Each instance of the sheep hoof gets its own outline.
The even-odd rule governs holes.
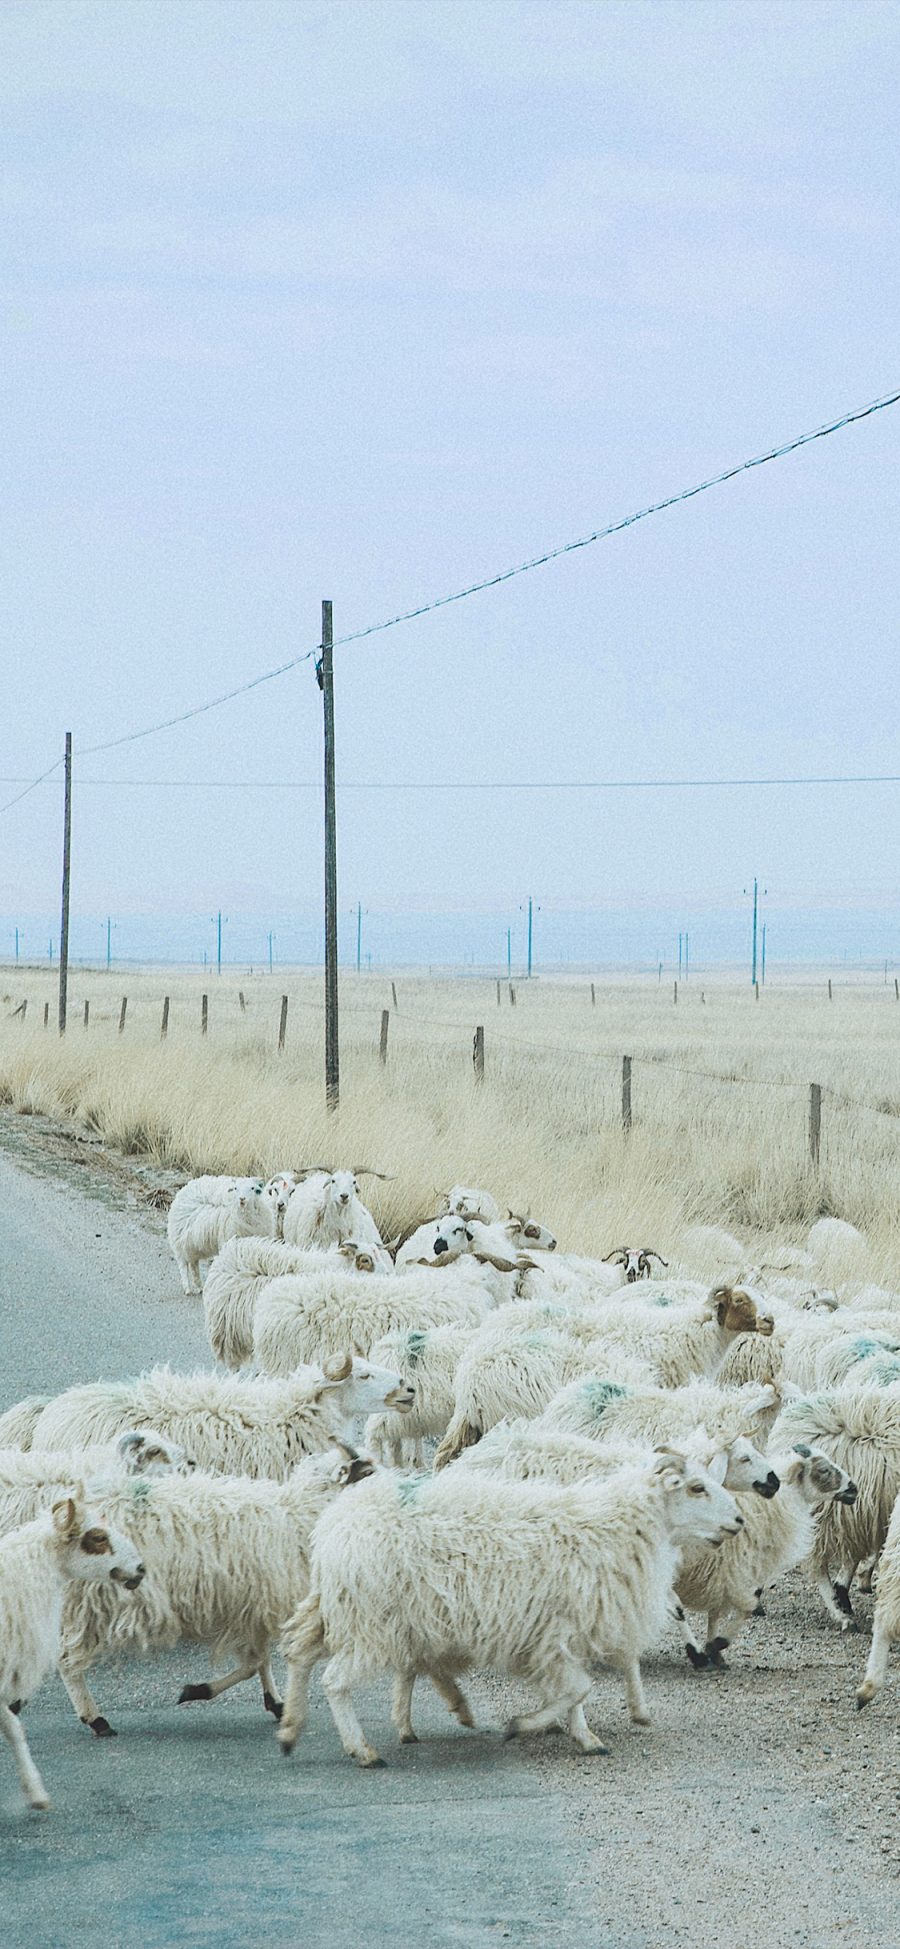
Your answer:
[[[17,1699],[9,1703],[9,1708],[10,1712],[17,1716],[21,1713],[23,1701],[21,1699]]]
[[[848,1586],[835,1582],[833,1586],[833,1594],[838,1608],[848,1617],[853,1617],[852,1605]]]
[[[708,1669],[711,1661],[706,1652],[702,1651],[692,1643],[686,1643],[685,1648],[686,1655],[691,1665],[696,1669]]]
[[[611,1757],[611,1749],[600,1739],[595,1736],[589,1744],[583,1740],[576,1742],[578,1751],[584,1756],[589,1757],[602,1756]]]
[[[767,1613],[764,1606],[760,1601],[749,1615],[754,1618],[765,1618]]]
[[[841,1628],[844,1633],[849,1634],[859,1634],[859,1625],[854,1615],[849,1617],[845,1617],[841,1622]]]
[[[642,1727],[647,1727],[651,1725],[652,1721],[649,1713],[638,1714],[638,1712],[630,1715],[632,1724]]]
[[[405,1745],[419,1743],[418,1736],[411,1728],[407,1731],[401,1732],[399,1736],[399,1742]]]
[[[290,1733],[286,1733],[280,1729],[278,1737],[282,1753],[285,1758],[290,1758],[296,1743],[296,1734]]]
[[[197,1684],[186,1684],[179,1695],[178,1704],[184,1704],[204,1700],[211,1700],[212,1692],[209,1682]]]
[[[502,1730],[502,1739],[504,1743],[508,1742],[519,1736],[520,1730],[520,1723],[518,1718],[514,1717],[507,1721]]]
[[[467,1707],[456,1711],[455,1716],[460,1726],[469,1729],[475,1729],[475,1722],[470,1709]]]
[[[874,1690],[871,1690],[864,1684],[857,1692],[855,1696],[856,1707],[857,1711],[861,1711],[869,1703],[875,1695]]]
[[[263,1695],[264,1709],[273,1716],[276,1721],[280,1722],[282,1717],[284,1708],[282,1702],[278,1700],[266,1690]]]
[[[95,1736],[99,1738],[113,1738],[117,1736],[116,1731],[104,1716],[99,1715],[92,1720],[86,1722]]]
[[[717,1638],[707,1643],[706,1650],[710,1663],[716,1670],[726,1670],[725,1660],[722,1654],[727,1647],[729,1640],[722,1638]]]
[[[361,1768],[372,1770],[385,1767],[385,1761],[374,1749],[368,1748],[361,1753],[353,1756],[357,1759],[357,1763]]]
[[[28,1799],[28,1804],[31,1809],[35,1811],[44,1811],[50,1808],[51,1802],[45,1790],[44,1792],[31,1795]]]

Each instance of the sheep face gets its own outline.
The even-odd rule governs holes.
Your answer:
[[[721,1328],[734,1335],[754,1333],[769,1337],[773,1334],[775,1322],[773,1317],[760,1311],[752,1297],[744,1288],[717,1287],[710,1296],[710,1307]]]
[[[731,1443],[727,1451],[728,1465],[724,1485],[730,1490],[744,1491],[751,1490],[768,1500],[777,1494],[781,1480],[766,1459],[754,1446],[747,1436],[741,1436]]]
[[[393,1271],[393,1261],[386,1247],[374,1243],[349,1240],[341,1243],[337,1250],[349,1268],[364,1273],[384,1275]]]
[[[347,1418],[386,1411],[403,1414],[409,1412],[414,1403],[415,1391],[398,1372],[376,1366],[363,1357],[347,1355],[327,1359],[323,1366],[326,1388],[338,1402],[343,1416]]]
[[[50,1518],[64,1573],[69,1578],[83,1582],[98,1582],[110,1580],[132,1590],[137,1588],[146,1573],[135,1546],[124,1536],[110,1527],[104,1515],[88,1505],[82,1490],[76,1488],[71,1496],[64,1498],[53,1505]]]
[[[535,1250],[551,1252],[557,1249],[557,1239],[547,1227],[527,1217],[519,1216],[510,1211],[508,1220],[503,1228],[516,1248],[526,1251]]]
[[[622,1265],[624,1274],[624,1283],[634,1283],[651,1277],[651,1261],[655,1260],[665,1268],[668,1263],[656,1252],[648,1248],[633,1248],[621,1247],[605,1256],[603,1262]]]
[[[500,1217],[500,1210],[491,1194],[483,1190],[462,1185],[455,1185],[442,1197],[439,1209],[442,1214],[459,1215],[469,1214],[480,1219],[485,1223],[490,1224],[497,1222]]]
[[[178,1444],[154,1430],[127,1430],[118,1439],[116,1447],[126,1473],[135,1475],[158,1476],[173,1472],[185,1474],[195,1471],[196,1463]]]
[[[821,1451],[810,1448],[804,1444],[795,1444],[793,1457],[784,1474],[784,1479],[798,1489],[808,1503],[815,1507],[830,1500],[852,1505],[857,1500],[858,1492],[857,1485],[844,1470]]]
[[[324,1195],[326,1202],[344,1210],[359,1193],[358,1181],[351,1171],[339,1170],[329,1174],[325,1181]]]
[[[743,1526],[743,1521],[733,1497],[724,1487],[728,1456],[723,1451],[713,1456],[707,1469],[686,1453],[665,1447],[656,1451],[655,1472],[665,1493],[668,1529],[673,1541],[695,1539],[718,1545],[726,1536],[736,1535]]]

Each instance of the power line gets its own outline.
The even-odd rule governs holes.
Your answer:
[[[900,774],[770,776],[754,778],[663,778],[615,780],[439,780],[339,781],[336,790],[381,792],[610,791],[856,786],[900,784]],[[123,789],[167,789],[295,791],[321,790],[321,780],[149,779],[79,778],[79,787]],[[29,792],[50,775],[46,773],[27,787]],[[0,778],[0,783],[23,782],[15,777]]]
[[[726,468],[715,475],[634,512],[584,536],[549,549],[514,566],[335,640],[333,648],[344,647],[485,591],[614,535],[649,517],[695,497],[744,473],[782,457],[900,402],[899,389],[749,459]],[[319,655],[321,644],[230,690],[186,711],[127,734],[82,749],[81,756],[90,755],[136,741],[194,718],[281,676]]]
[[[50,777],[63,761],[61,756],[39,776],[26,785],[24,790],[0,807],[0,814],[9,810],[27,796],[33,790]],[[21,780],[6,779],[3,783],[22,782]]]

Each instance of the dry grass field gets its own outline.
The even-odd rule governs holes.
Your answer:
[[[493,982],[398,973],[395,1010],[389,975],[342,976],[342,1107],[333,1117],[324,1109],[322,975],[72,971],[66,1039],[55,1032],[56,986],[50,969],[0,970],[0,1096],[14,1108],[67,1117],[115,1145],[173,1170],[261,1172],[302,1163],[367,1164],[395,1176],[370,1194],[386,1236],[434,1207],[437,1190],[456,1180],[487,1185],[516,1209],[528,1208],[551,1224],[567,1249],[605,1252],[626,1239],[676,1255],[683,1226],[699,1222],[726,1225],[756,1257],[768,1240],[799,1242],[815,1216],[828,1212],[858,1224],[871,1242],[870,1276],[900,1285],[900,1011],[891,982],[849,980],[828,997],[826,979],[768,985],[757,1002],[748,981],[698,976],[673,999],[671,983],[598,980],[594,1006],[587,978],[540,978],[517,986],[515,1008]],[[806,1155],[809,1082],[823,1085],[822,1165],[815,1173]],[[621,1125],[621,1060],[633,1057],[633,1127],[627,1137]],[[485,1027],[486,1071],[483,1087],[474,1082],[471,1044],[477,1023]],[[281,993],[290,996],[286,1050],[276,1051]],[[391,1008],[388,1060],[382,1068],[377,1051],[384,1006]],[[209,994],[209,1031],[200,1037],[201,994]],[[160,1041],[162,1001],[171,997],[168,1037]],[[124,1033],[118,1034],[120,997],[129,997]],[[27,996],[25,1020],[11,1012]]]

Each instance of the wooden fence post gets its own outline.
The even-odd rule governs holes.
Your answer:
[[[208,1030],[208,994],[204,993],[201,1002],[201,1035],[206,1037]]]
[[[809,1090],[809,1109],[808,1142],[810,1161],[814,1170],[818,1170],[820,1159],[821,1135],[821,1086],[811,1082]]]
[[[242,1014],[246,1012],[246,1000],[243,991],[240,991],[238,996],[240,1008]]]
[[[387,1059],[388,1037],[390,1014],[389,1009],[383,1009],[381,1015],[380,1037],[379,1044],[379,1055],[382,1065],[386,1064]]]
[[[49,1001],[44,1006],[44,1011],[43,1024],[45,1029],[47,1029],[49,1025]]]
[[[828,992],[828,998],[830,1002],[833,999],[832,986],[832,981],[830,977],[827,984]]]
[[[496,993],[497,1005],[501,1006],[501,983],[498,978],[496,985]]]
[[[758,1003],[760,996],[760,986],[759,981],[754,982],[755,994],[755,998]]]
[[[161,1041],[167,1038],[170,998],[165,996],[163,1002],[160,1036]]]
[[[592,1007],[596,1005],[596,996],[595,985],[592,981],[590,985]]]
[[[473,1060],[476,1083],[482,1084],[484,1080],[485,1057],[484,1052],[484,1027],[480,1025],[476,1027],[473,1044]]]
[[[514,987],[510,982],[509,987],[509,1000],[511,1006],[516,1006],[516,992]]]
[[[279,1029],[278,1036],[278,1052],[283,1054],[285,1046],[286,1031],[288,1011],[288,995],[282,995],[281,1000]]]
[[[124,1030],[127,1007],[127,996],[123,996],[121,1002],[118,1026],[118,1032],[121,1036]]]
[[[900,1000],[900,978],[895,978],[894,984],[895,990],[895,999]]]
[[[396,1010],[398,1006],[396,986],[393,980],[391,982],[392,1000],[394,1009]]]
[[[677,1005],[678,999],[678,982],[676,978],[674,982],[673,987],[674,992],[673,995],[674,1004]]]
[[[90,1003],[88,998],[84,1001],[83,1022],[84,1030],[88,1030],[89,1026],[89,1019]]]
[[[625,1133],[629,1132],[632,1126],[632,1105],[631,1092],[632,1070],[632,1059],[630,1055],[624,1055],[622,1061],[622,1120]]]

